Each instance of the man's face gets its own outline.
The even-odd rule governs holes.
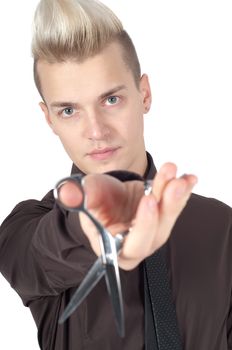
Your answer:
[[[136,85],[132,73],[126,66],[122,59],[119,44],[113,43],[99,54],[80,63],[71,60],[63,63],[50,63],[39,60],[37,68],[40,79],[42,91],[46,104],[40,104],[50,126],[60,139],[71,160],[85,173],[101,173],[112,170],[128,170],[143,174],[146,168],[146,158],[143,134],[143,114],[149,110],[151,101],[150,89],[147,76],[141,77],[139,89]]]

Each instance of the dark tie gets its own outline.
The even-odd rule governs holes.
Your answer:
[[[168,275],[164,254],[164,248],[160,249],[154,254],[145,260],[144,267],[145,275],[145,303],[146,323],[146,350],[183,350],[177,322],[175,307],[173,303],[169,284]]]

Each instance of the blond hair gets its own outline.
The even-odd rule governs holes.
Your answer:
[[[122,54],[124,61],[133,74],[137,85],[140,75],[140,67],[137,55],[133,44],[127,32],[123,29],[123,25],[116,15],[106,6],[97,0],[41,0],[36,9],[34,20],[34,30],[32,42],[32,53],[34,60],[34,77],[36,85],[41,94],[41,88],[36,68],[38,60],[44,60],[50,63],[61,62],[71,59],[80,62],[98,53],[109,44],[116,41],[122,46]]]

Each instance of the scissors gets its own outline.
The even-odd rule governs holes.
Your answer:
[[[59,205],[60,205],[67,210],[73,212],[82,212],[88,216],[99,232],[101,255],[92,266],[76,291],[64,311],[59,320],[60,324],[64,323],[67,319],[76,309],[87,296],[104,275],[106,282],[107,288],[112,304],[116,326],[118,332],[121,338],[125,336],[125,326],[123,302],[120,277],[119,273],[118,260],[117,256],[120,251],[125,236],[129,231],[117,234],[114,238],[111,234],[88,210],[86,204],[86,195],[83,187],[84,181],[84,176],[80,174],[76,174],[69,177],[64,178],[57,183],[54,189],[54,196]],[[81,194],[82,198],[80,202],[76,203],[72,206],[67,206],[63,204],[60,198],[61,187],[70,182],[75,185],[79,195]]]

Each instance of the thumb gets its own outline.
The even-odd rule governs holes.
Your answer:
[[[65,182],[59,187],[58,192],[58,198],[60,203],[64,206],[70,208],[76,208],[82,204],[83,200],[83,193],[81,189],[76,182],[70,180]]]

